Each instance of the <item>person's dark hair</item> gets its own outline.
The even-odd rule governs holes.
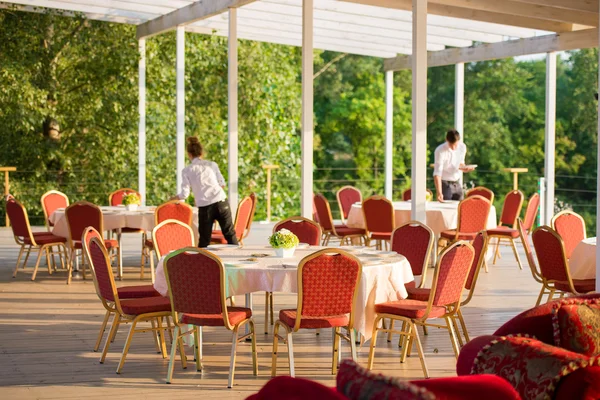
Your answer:
[[[460,139],[460,135],[458,131],[454,129],[450,129],[447,133],[446,135],[446,139],[450,144],[454,144],[455,143]]]
[[[203,153],[203,148],[197,137],[188,137],[186,140],[187,143],[186,148],[187,152],[194,157],[200,157]]]

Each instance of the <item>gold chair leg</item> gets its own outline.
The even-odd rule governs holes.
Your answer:
[[[276,376],[277,364],[278,347],[279,341],[279,330],[280,326],[279,321],[275,323],[273,334],[273,342],[272,357],[271,376],[274,377]]]
[[[390,319],[390,325],[389,327],[390,331],[388,333],[387,342],[391,342],[392,341],[392,337],[393,335],[392,331],[394,327],[394,323],[395,323],[394,319]]]
[[[498,258],[500,258],[500,254],[499,250],[500,246],[501,238],[498,237],[497,240],[494,253],[493,264],[494,266],[496,263]]]
[[[155,251],[151,250],[149,252],[150,263],[151,279],[152,284],[156,283],[155,282],[155,271],[154,256],[154,252]]]
[[[468,343],[470,340],[467,327],[461,310],[459,308],[457,315],[459,319],[459,321],[461,325],[463,334],[465,339],[465,343]]]
[[[23,264],[22,265],[22,269],[25,269],[30,255],[31,254],[32,246],[28,246],[28,247]]]
[[[290,375],[291,377],[295,377],[295,372],[294,353],[292,337],[292,332],[286,329],[286,341],[288,349],[288,355],[289,369]]]
[[[334,329],[333,327],[333,342],[332,363],[332,375],[335,375],[337,373],[338,361],[338,357],[340,349],[340,344],[339,327],[335,327]]]
[[[511,246],[512,248],[516,259],[520,270],[523,270],[523,268],[518,252],[514,239],[511,239],[510,242],[511,242]]]
[[[50,248],[48,247],[43,247],[46,257],[47,267],[49,275],[53,274],[52,273],[52,265],[50,252]]]
[[[458,344],[459,349],[463,347],[463,342],[461,333],[459,328],[457,318],[458,320],[458,316],[457,315],[453,317],[448,318],[451,320]]]
[[[404,341],[402,348],[401,358],[400,363],[404,363],[408,354],[408,351],[412,344],[412,340],[411,340],[413,332],[413,326],[416,331],[416,327],[412,322],[408,322],[407,324],[406,331],[406,338]]]
[[[14,272],[13,273],[13,278],[15,278],[17,274],[20,263],[20,261],[24,251],[25,245],[21,245],[17,260]]]
[[[145,246],[145,242],[146,234],[142,235],[142,249],[141,253],[140,270],[140,280],[143,280],[144,278],[145,269],[146,259],[147,250]]]
[[[545,288],[542,284],[542,287],[538,296],[537,300],[535,304],[536,307],[540,305],[544,295],[546,294],[545,289]]]
[[[381,317],[376,317],[373,327],[372,334],[369,356],[367,368],[371,370],[373,366],[377,337],[379,330],[378,326],[379,322],[381,319]]]
[[[411,325],[415,328],[411,329],[414,335],[418,354],[421,362],[422,369],[424,373],[424,378],[429,378],[428,368],[427,367],[425,359],[424,353],[419,335],[415,325],[411,321]]]
[[[93,350],[95,352],[97,352],[101,343],[102,338],[106,329],[107,324],[109,319],[112,312],[107,310],[100,329],[95,346]]]
[[[349,329],[350,344],[351,350],[351,356],[353,361],[358,362],[357,350],[356,345],[356,331],[353,329]]]
[[[164,331],[162,323],[162,317],[158,317],[157,320],[157,326],[159,335],[159,339],[161,350],[161,352],[163,359],[167,359],[167,354],[166,347]]]
[[[185,349],[183,341],[183,337],[179,337],[177,341],[178,348],[179,348],[181,364],[183,369],[187,369],[187,357],[185,353]],[[172,336],[171,341],[171,343],[173,343],[172,339],[178,337],[176,336]]]
[[[256,330],[254,321],[251,318],[248,323],[250,327],[251,338],[252,354],[253,371],[253,375],[256,376],[258,375],[258,368],[257,351],[256,334]]]
[[[264,334],[268,334],[269,330],[269,320],[270,300],[270,292],[265,292],[265,313],[264,330]]]
[[[34,281],[36,276],[37,272],[41,259],[42,253],[42,249],[37,249],[38,253],[38,256],[36,262],[31,280]]]
[[[173,340],[171,346],[170,358],[168,366],[168,370],[167,374],[166,383],[169,384],[171,383],[173,373],[174,365],[174,360],[176,355],[177,347],[177,343],[179,340],[180,333],[180,329],[179,325],[176,324],[175,329]]]
[[[118,330],[119,324],[120,326],[121,316],[118,314],[116,314],[112,324],[111,329],[105,343],[102,355],[101,356],[100,363],[103,364],[104,362],[110,345],[114,339]]]
[[[232,344],[231,351],[230,364],[228,382],[228,388],[233,388],[234,379],[235,367],[236,357],[238,338],[238,332],[239,326],[237,326],[233,329],[232,336]]]
[[[447,328],[449,332],[450,337],[453,350],[456,358],[458,358],[459,352],[459,348],[458,344],[456,340],[456,336],[455,332],[454,327],[455,322],[452,317],[445,317]]]
[[[202,371],[203,366],[202,363],[202,327],[196,326],[195,327],[194,331],[195,349],[195,355],[196,367],[197,371]]]
[[[131,326],[124,346],[121,358],[116,371],[117,374],[120,374],[130,347],[133,335],[134,335],[136,326],[138,321],[134,319],[131,324]],[[159,329],[160,327],[160,322],[159,324]]]

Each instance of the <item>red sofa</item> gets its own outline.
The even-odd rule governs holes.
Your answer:
[[[465,345],[461,351],[457,364],[457,375],[462,376],[472,376],[480,373],[493,374],[504,378],[512,384],[524,400],[544,397],[561,400],[581,399],[590,400],[600,399],[600,352],[600,294],[591,294],[553,301],[523,312],[506,323],[492,335],[477,337]]]

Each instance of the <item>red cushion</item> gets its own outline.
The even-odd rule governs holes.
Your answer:
[[[371,239],[380,240],[391,240],[391,232],[370,232],[371,234]]]
[[[600,399],[600,367],[595,366],[576,370],[560,380],[554,398],[556,400],[570,400],[574,399],[583,400],[595,400]]]
[[[153,249],[154,247],[154,243],[152,239],[146,239],[144,245],[145,247]]]
[[[334,388],[330,388],[314,381],[300,378],[294,378],[287,376],[278,376],[268,381],[262,389],[257,393],[247,398],[246,400],[304,400],[308,399],[319,400],[348,400],[345,396],[337,392]]]
[[[181,322],[200,326],[224,326],[224,323],[222,314],[183,314],[181,318]],[[252,315],[252,309],[241,307],[227,307],[229,320],[230,324],[235,325],[242,321],[251,317]]]
[[[128,286],[117,288],[118,295],[120,299],[129,299],[151,297],[160,296],[160,294],[154,289],[153,285],[136,285],[134,286]]]
[[[401,316],[413,319],[423,318],[428,304],[426,301],[410,300],[398,300],[400,301],[395,301],[378,304],[376,304],[375,309],[376,313],[381,314],[389,314]],[[445,307],[437,306],[433,306],[429,315],[429,318],[434,318],[443,316],[446,312]]]
[[[497,336],[487,335],[474,338],[463,346],[460,351],[456,366],[457,375],[461,376],[466,375],[470,375],[475,360],[479,352],[481,351],[483,347],[489,345],[491,341],[497,338]]]
[[[221,231],[213,231],[211,237],[211,243],[223,244],[227,244],[228,243],[223,234]]]
[[[32,232],[32,234],[34,237],[35,238],[45,236],[53,235],[53,233],[51,232],[44,231],[42,232]]]
[[[425,302],[429,300],[430,292],[431,294],[431,289],[427,288],[407,287],[406,287],[408,294],[408,299],[415,300],[423,301]]]
[[[118,248],[118,241],[114,239],[104,239],[104,244],[107,249]],[[80,241],[73,241],[74,247],[76,249],[82,249],[82,242]]]
[[[42,245],[57,243],[64,243],[66,242],[66,238],[59,236],[58,236],[51,234],[47,234],[45,235],[38,235],[34,236],[34,239],[37,245]],[[24,243],[27,244],[31,244],[31,242],[30,238],[26,237],[24,239]]]
[[[498,376],[488,374],[484,375],[462,376],[411,381],[412,384],[425,388],[434,394],[437,400],[478,400],[482,399],[489,400],[520,400],[521,398],[517,391],[504,379]]]
[[[137,315],[158,312],[171,312],[171,304],[169,298],[161,296],[157,296],[155,297],[150,297],[131,299],[125,299],[120,301],[121,307],[124,313],[128,315]]]
[[[446,230],[448,231],[442,231],[439,236],[447,239],[454,240],[456,237],[456,230]],[[477,234],[478,233],[466,233],[462,232],[464,233],[459,233],[458,238],[458,240],[474,240]]]
[[[338,236],[362,235],[366,234],[364,229],[356,228],[351,228],[343,226],[341,227],[336,226],[336,232]]]
[[[519,236],[519,231],[515,229],[508,228],[503,226],[504,227],[500,227],[493,229],[491,229],[487,230],[488,237],[489,236],[500,236],[505,237],[518,238]]]
[[[596,279],[587,279],[581,280],[573,279],[573,284],[576,291],[580,293],[587,293],[595,291]],[[554,282],[555,288],[561,291],[570,292],[571,290],[568,282]]]
[[[582,303],[578,299],[573,301],[566,299],[556,305],[555,311],[553,314],[553,328],[555,336],[555,345],[571,351],[589,356],[593,356],[600,355],[600,305],[597,300],[589,300]]]
[[[133,228],[126,227],[122,228],[121,229],[121,233],[144,233],[145,231],[141,229],[137,228]]]
[[[349,319],[346,314],[340,315],[321,317],[303,316],[301,321],[300,328],[307,329],[313,329],[337,327],[343,327],[348,325]],[[290,327],[294,327],[297,313],[296,309],[283,309],[285,310],[280,310],[279,319],[284,323]]]

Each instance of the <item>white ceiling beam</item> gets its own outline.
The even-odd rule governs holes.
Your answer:
[[[170,30],[174,29],[179,25],[184,25],[216,15],[220,14],[226,11],[230,8],[238,8],[255,0],[200,0],[185,7],[178,9],[167,14],[146,22],[137,27],[137,39],[158,34]]]
[[[526,55],[598,47],[599,30],[596,28],[559,34],[554,34],[490,44],[485,44],[467,48],[456,48],[428,53],[428,67],[432,67],[457,64],[457,63],[482,61],[507,58]],[[384,70],[394,70],[411,69],[411,58],[406,55],[384,60]]]
[[[534,4],[555,7],[573,10],[583,11],[590,12],[599,13],[599,2],[595,0],[515,0],[522,3]]]
[[[75,4],[79,6],[88,7],[88,6],[101,7],[112,10],[114,12],[120,13],[122,11],[135,11],[149,14],[150,18],[154,18],[170,12],[176,9],[177,7],[152,4],[146,2],[142,3],[137,3],[119,0],[56,0],[56,3]]]

